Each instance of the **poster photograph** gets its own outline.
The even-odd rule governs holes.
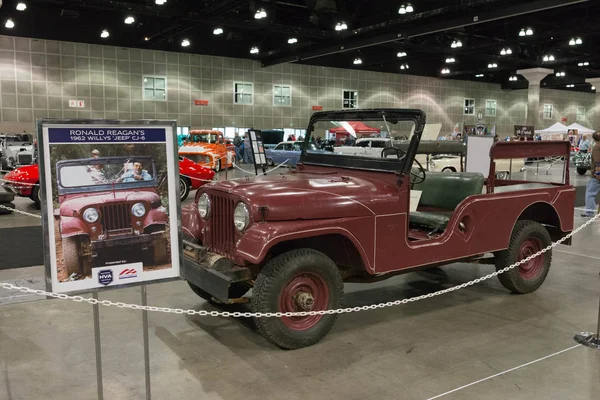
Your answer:
[[[115,125],[107,124],[54,123],[50,121],[41,121],[37,129],[41,131],[40,142],[44,146],[41,158],[44,222],[47,244],[46,255],[47,279],[51,290],[60,293],[84,292],[96,289],[179,277],[179,236],[178,220],[179,196],[177,192],[178,172],[174,131],[174,124],[132,126],[125,123]]]

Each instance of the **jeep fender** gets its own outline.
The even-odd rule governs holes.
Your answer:
[[[372,260],[368,257],[367,252],[360,240],[353,234],[354,230],[345,228],[343,223],[337,223],[333,227],[330,221],[325,220],[316,225],[314,221],[301,221],[271,222],[267,223],[255,224],[248,229],[238,242],[236,254],[236,262],[246,261],[242,263],[261,264],[270,250],[276,245],[282,242],[319,236],[334,234],[340,235],[348,239],[356,249],[360,255],[363,264],[366,270],[372,270]]]
[[[166,225],[168,222],[168,216],[166,212],[159,208],[157,209],[151,209],[148,214],[144,219],[143,224],[144,229],[152,225]]]
[[[79,235],[84,235],[89,236],[89,230],[90,228],[87,224],[77,217],[61,216],[60,221],[60,226],[61,236],[64,238],[71,237]]]

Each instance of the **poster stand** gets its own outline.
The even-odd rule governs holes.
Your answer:
[[[258,170],[261,169],[263,174],[266,175],[267,162],[263,143],[262,134],[260,130],[252,129],[248,131],[251,149],[252,150],[255,172],[256,175],[258,175]]]
[[[103,400],[103,388],[102,367],[101,344],[100,328],[99,317],[99,307],[98,303],[93,305],[94,338],[95,340],[96,372],[97,378],[97,391],[99,400]],[[92,299],[98,300],[98,292],[94,291],[92,294]]]
[[[600,350],[600,303],[599,305],[598,315],[597,328],[596,333],[584,332],[579,333],[575,335],[574,340],[578,343],[584,346]]]
[[[145,377],[146,393],[146,399],[149,400],[151,399],[151,391],[150,368],[149,343],[149,337],[148,333],[149,329],[148,324],[148,311],[144,309],[142,312],[143,338],[144,354]],[[146,285],[141,285],[141,301],[143,307],[147,306],[147,296]]]

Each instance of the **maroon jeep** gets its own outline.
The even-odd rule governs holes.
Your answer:
[[[107,157],[61,161],[56,165],[60,222],[59,226],[63,249],[64,265],[68,275],[76,274],[83,277],[89,276],[92,267],[103,266],[105,261],[130,262],[145,261],[149,264],[160,265],[168,262],[166,227],[168,222],[167,210],[163,205],[157,190],[158,185],[154,160],[149,157]]]
[[[184,248],[184,276],[194,291],[203,298],[227,302],[242,296],[252,287],[251,310],[257,312],[287,312],[334,309],[342,307],[344,282],[373,282],[402,273],[453,263],[490,263],[500,270],[540,250],[573,230],[575,190],[569,183],[568,168],[563,175],[561,183],[542,183],[511,179],[497,180],[494,173],[495,160],[564,155],[568,163],[569,142],[497,142],[491,149],[489,178],[474,172],[428,172],[414,157],[420,153],[420,140],[425,124],[425,114],[418,110],[379,109],[320,112],[313,115],[307,128],[306,143],[314,136],[324,137],[327,130],[340,126],[349,126],[349,121],[361,121],[393,137],[406,136],[409,140],[382,151],[382,157],[316,152],[305,146],[296,171],[235,181],[223,181],[206,185],[198,191],[193,205],[183,210]],[[324,337],[332,327],[338,315],[256,318],[257,329],[268,339],[282,348],[297,348],[314,344]],[[549,271],[552,255],[549,251],[529,262],[499,276],[501,283],[514,293],[529,293],[540,287]],[[422,192],[419,203],[410,207],[411,190]]]

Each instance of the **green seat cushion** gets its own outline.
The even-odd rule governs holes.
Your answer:
[[[410,213],[410,224],[423,227],[430,228],[434,230],[444,231],[451,217],[451,213],[435,212],[421,212],[418,211]]]
[[[456,172],[427,172],[424,182],[414,185],[413,189],[423,191],[418,205],[438,208],[451,211],[455,209],[459,203],[463,201],[466,197],[482,193],[483,186],[485,180],[482,174],[478,173]]]

